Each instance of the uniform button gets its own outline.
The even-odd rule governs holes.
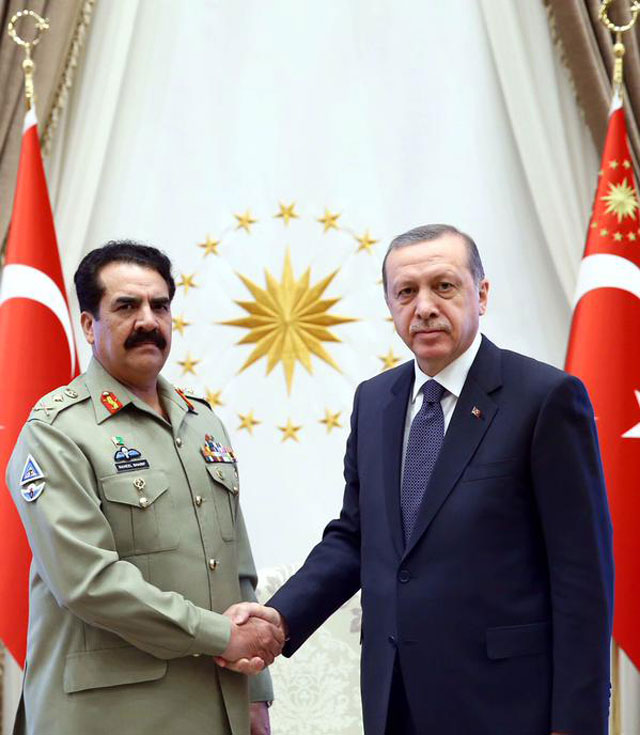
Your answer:
[[[140,497],[139,502],[140,507],[144,509],[148,506],[149,502],[147,498],[145,497]]]
[[[411,576],[408,570],[404,569],[402,569],[399,573],[398,578],[401,583],[407,583],[411,578]]]
[[[397,641],[395,637],[393,635],[389,635],[388,638],[389,641],[391,645],[395,646],[397,645]]]
[[[238,492],[238,487],[239,486],[235,485],[233,487],[233,493],[237,494]]]
[[[200,507],[202,505],[203,499],[202,497],[198,495],[199,496],[195,496],[195,503],[197,507]]]
[[[217,569],[219,563],[217,559],[209,559],[209,560],[208,564],[210,569],[214,571]]]
[[[179,437],[177,437],[175,442],[177,447],[179,448],[182,446],[183,442],[181,438]]]

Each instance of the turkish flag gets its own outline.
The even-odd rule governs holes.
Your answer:
[[[20,519],[5,482],[6,466],[20,431],[34,405],[41,396],[58,386],[68,383],[79,371],[68,305],[45,176],[41,157],[35,113],[31,111],[26,114],[12,218],[0,292],[0,560],[0,637],[16,661],[22,666],[25,658],[28,615],[28,579],[31,553]]]
[[[587,387],[594,407],[614,528],[615,584],[614,638],[636,666],[640,669],[640,214],[623,108],[614,105],[610,118],[595,200],[579,275],[566,366],[567,371],[581,378]]]

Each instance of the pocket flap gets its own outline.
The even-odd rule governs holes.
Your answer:
[[[530,624],[489,628],[486,632],[486,638],[487,654],[490,659],[498,659],[542,653],[549,650],[551,645],[551,622],[540,622]]]
[[[488,463],[476,464],[470,464],[467,468],[462,477],[462,481],[476,480],[494,478],[511,475],[517,472],[519,465],[519,459],[506,459]]]
[[[140,508],[140,500],[143,496],[147,501],[146,507],[152,503],[168,489],[168,478],[162,470],[145,470],[139,473],[127,473],[123,475],[108,476],[100,480],[105,497],[110,501],[133,506]]]
[[[229,463],[207,463],[206,466],[211,478],[217,483],[222,484],[230,493],[237,494],[239,485],[235,464]]]
[[[156,658],[136,648],[128,646],[120,648],[71,653],[66,657],[63,687],[66,694],[84,690],[157,680],[165,675],[167,668],[166,660]]]

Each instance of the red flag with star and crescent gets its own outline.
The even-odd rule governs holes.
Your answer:
[[[623,109],[614,103],[602,158],[601,170],[583,258],[580,269],[566,365],[567,371],[581,378],[587,387],[594,406],[614,531],[615,581],[614,638],[636,666],[640,669],[640,214]]]
[[[52,214],[41,156],[35,113],[31,110],[26,115],[10,231],[0,293],[0,560],[0,637],[18,664],[23,665],[26,652],[26,636],[28,620],[28,579],[31,553],[20,519],[5,482],[6,466],[21,428],[38,398],[60,385],[66,384],[78,371],[75,345]]]

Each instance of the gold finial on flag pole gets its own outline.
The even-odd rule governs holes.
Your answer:
[[[25,57],[22,63],[22,66],[25,78],[25,99],[27,110],[31,110],[35,103],[35,95],[33,79],[35,64],[32,59],[31,54],[32,48],[36,46],[40,40],[43,32],[49,29],[49,21],[31,10],[22,10],[13,15],[7,26],[7,32],[14,42],[25,49]],[[35,22],[35,34],[33,40],[27,41],[19,36],[16,30],[16,23],[26,17],[31,17]]]
[[[629,7],[631,15],[629,22],[624,25],[618,25],[612,22],[608,15],[609,7],[615,0],[602,0],[599,11],[599,15],[600,21],[604,24],[607,29],[616,34],[616,39],[613,48],[615,59],[614,63],[613,82],[614,89],[618,94],[622,95],[623,75],[623,58],[625,51],[625,47],[622,41],[622,34],[628,31],[635,25],[640,8],[640,0],[633,0]]]

